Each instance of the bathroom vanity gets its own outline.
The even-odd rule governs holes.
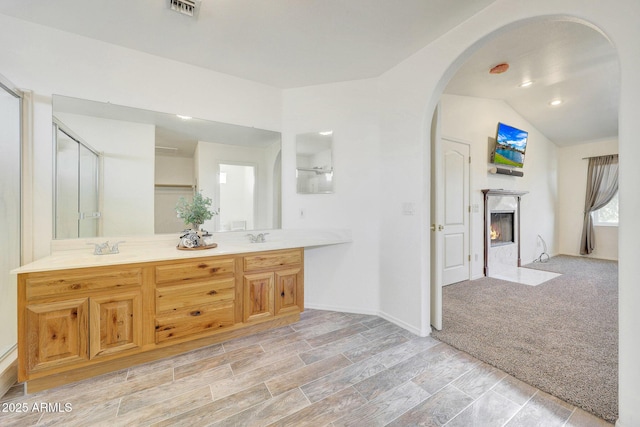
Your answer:
[[[315,242],[298,240],[298,248],[295,237],[286,243],[248,244],[222,244],[210,251],[179,251],[166,243],[128,248],[116,255],[95,256],[87,251],[63,251],[16,270],[18,287],[18,343],[19,381],[27,382],[28,392],[37,391],[224,341],[296,322],[304,308],[304,246],[338,243],[348,240]]]

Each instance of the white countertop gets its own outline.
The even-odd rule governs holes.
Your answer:
[[[350,230],[269,230],[263,231],[255,230],[251,231],[220,233],[213,233],[212,240],[218,244],[216,248],[189,251],[177,249],[178,235],[162,235],[139,237],[106,237],[52,241],[52,251],[50,255],[20,267],[11,272],[15,274],[66,269],[80,268],[192,258],[227,255],[303,247],[306,248],[352,242]],[[119,245],[119,254],[93,255],[94,243],[102,243],[108,240],[111,244],[122,241]],[[250,243],[246,234],[268,233],[264,243]]]

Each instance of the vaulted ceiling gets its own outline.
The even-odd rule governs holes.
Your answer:
[[[197,17],[193,18],[169,10],[169,0],[1,0],[0,13],[72,33],[285,89],[290,88],[375,77],[380,75],[490,4],[495,0],[351,0],[202,0]],[[570,21],[538,21],[497,36],[482,47],[465,63],[449,84],[445,92],[460,95],[502,99],[559,146],[616,136],[619,83],[617,55],[610,43],[595,29]],[[491,75],[487,72],[492,66],[507,61],[511,68],[504,74]],[[547,104],[553,98],[562,98],[565,103],[553,109]],[[533,80],[533,85],[525,89],[517,87],[525,79]]]
[[[503,100],[557,145],[563,146],[608,138],[617,136],[618,112],[620,79],[617,53],[609,41],[598,31],[585,25],[567,20],[536,21],[496,36],[473,54],[461,67],[445,89],[446,93],[468,96]],[[490,74],[489,69],[502,62],[510,65],[508,71],[500,74]],[[555,106],[550,104],[553,100],[561,100],[560,104]],[[520,87],[524,82],[531,82],[529,86]]]

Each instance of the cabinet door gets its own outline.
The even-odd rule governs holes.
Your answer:
[[[244,321],[249,322],[274,316],[274,273],[268,272],[266,273],[250,274],[244,276]]]
[[[275,272],[275,284],[276,288],[275,301],[275,315],[290,311],[299,311],[298,300],[298,276],[300,272],[300,268],[293,269],[283,270]]]
[[[88,303],[86,298],[65,301],[27,305],[26,327],[28,339],[27,346],[28,367],[31,372],[47,369],[51,369],[88,360],[88,324]]]
[[[91,358],[95,358],[125,351],[140,347],[142,331],[141,302],[140,291],[125,292],[112,296],[91,297],[90,302],[90,352]]]

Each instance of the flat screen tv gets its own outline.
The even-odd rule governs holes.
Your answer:
[[[505,165],[519,168],[523,167],[525,157],[525,153],[528,139],[528,132],[506,125],[502,123],[498,123],[496,138],[496,143],[492,162],[495,164]]]

